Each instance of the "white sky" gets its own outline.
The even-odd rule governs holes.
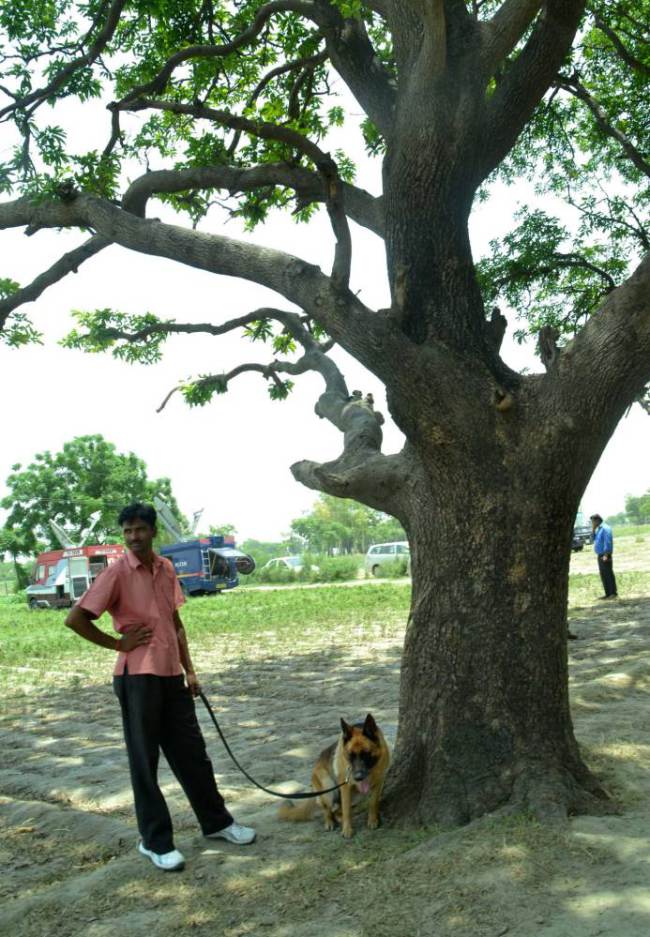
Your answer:
[[[12,350],[0,344],[0,391],[4,400],[0,452],[0,497],[6,493],[4,482],[15,462],[26,464],[41,450],[56,451],[75,436],[100,433],[121,452],[133,451],[146,462],[151,477],[168,476],[183,513],[205,508],[200,527],[229,522],[236,526],[239,538],[278,539],[289,530],[290,521],[309,509],[318,495],[294,481],[288,466],[299,459],[330,460],[341,451],[340,433],[312,411],[323,382],[316,374],[298,378],[296,390],[285,403],[270,401],[262,377],[250,373],[234,380],[228,393],[202,408],[189,408],[177,394],[159,415],[155,410],[178,380],[203,373],[221,373],[245,361],[270,362],[273,351],[235,335],[214,338],[203,336],[170,338],[162,362],[149,367],[124,364],[105,354],[91,355],[61,348],[55,343],[71,328],[70,310],[110,307],[130,313],[150,312],[180,321],[221,321],[268,304],[290,309],[286,302],[266,289],[112,246],[42,295],[37,303],[23,307],[46,337],[44,345]],[[623,510],[625,494],[641,494],[650,488],[650,421],[637,405],[620,424],[598,466],[582,500],[586,512],[606,515]],[[0,274],[25,284],[84,238],[77,233],[42,231],[28,239],[21,231],[0,232]],[[324,209],[310,225],[296,225],[288,216],[277,214],[252,236],[257,242],[279,247],[329,269],[333,241]],[[355,244],[352,287],[370,307],[388,304],[383,247],[378,238],[353,225]],[[527,195],[526,189],[501,189],[488,203],[477,207],[471,224],[475,257],[485,252],[490,239],[506,231],[516,203]],[[378,381],[339,349],[333,355],[344,371],[349,388],[373,392],[378,408],[387,416],[384,394]],[[538,368],[529,352],[506,340],[503,354],[510,366]],[[224,225],[222,215],[211,213],[201,230],[243,237],[235,222]],[[378,193],[377,168],[363,160],[357,184]],[[401,449],[402,435],[387,418],[384,452]],[[74,120],[74,131],[87,137],[91,127],[85,112]],[[162,206],[152,201],[148,214],[175,220]],[[102,122],[100,139],[103,144],[107,130]]]

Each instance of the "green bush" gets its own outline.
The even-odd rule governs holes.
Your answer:
[[[359,570],[362,564],[358,555],[351,554],[334,557],[325,556],[316,558],[316,565],[318,565],[318,570],[313,581],[320,582],[329,582],[353,580],[357,578]]]
[[[0,594],[0,606],[4,607],[11,606],[27,606],[27,600],[24,591],[17,591],[10,594],[4,595]]]
[[[260,567],[250,576],[240,578],[240,585],[276,584],[325,583],[352,580],[357,578],[359,570],[362,566],[362,556],[354,554],[333,557],[324,555],[315,555],[305,554],[302,558],[304,567],[298,572],[283,568],[264,569]]]

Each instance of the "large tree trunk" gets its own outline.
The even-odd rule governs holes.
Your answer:
[[[454,468],[447,471],[440,456],[421,473],[428,481],[420,486],[407,522],[412,554],[413,595],[402,663],[399,726],[389,799],[390,813],[417,822],[462,823],[506,805],[544,815],[581,811],[606,795],[582,761],[573,732],[568,695],[567,664],[567,596],[571,533],[580,491],[566,483],[562,464],[523,446],[520,464],[509,471],[495,467],[487,445],[483,462],[468,464],[462,476]]]

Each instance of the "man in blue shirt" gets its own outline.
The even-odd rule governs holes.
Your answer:
[[[599,598],[608,599],[617,597],[617,588],[613,568],[613,537],[611,528],[603,520],[599,514],[591,515],[592,528],[594,535],[594,550],[597,556],[598,567],[605,594]]]

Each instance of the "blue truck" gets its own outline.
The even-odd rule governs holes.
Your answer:
[[[237,586],[239,582],[239,575],[248,575],[255,570],[255,560],[250,556],[235,548],[234,538],[230,536],[212,535],[177,542],[160,546],[159,553],[172,561],[184,593],[189,596],[196,596],[219,593]]]

